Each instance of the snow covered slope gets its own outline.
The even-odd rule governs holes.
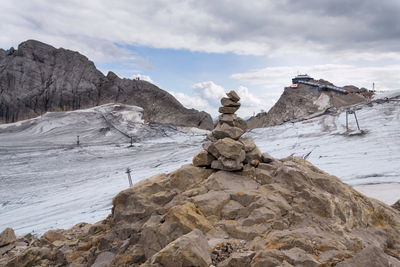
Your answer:
[[[184,164],[190,163],[193,156],[199,151],[206,132],[196,129],[143,124],[140,118],[140,108],[120,105],[107,105],[86,110],[58,113],[49,113],[37,119],[0,126],[0,231],[6,227],[14,227],[18,235],[29,232],[41,233],[52,228],[65,228],[82,221],[94,222],[104,218],[110,213],[112,197],[129,186],[125,171],[128,166],[133,169],[132,178],[137,181],[158,173],[171,171]],[[345,134],[345,113],[340,111],[335,115],[326,115],[295,123],[288,123],[273,127],[253,130],[247,134],[253,136],[259,148],[279,158],[293,154],[297,156],[304,156],[308,155],[307,159],[323,170],[338,177],[369,195],[391,204],[400,197],[400,101],[390,101],[385,103],[360,106],[356,112],[361,129],[368,131],[363,135],[349,136]],[[355,120],[349,116],[350,128],[356,129]],[[133,147],[128,147],[131,135],[137,141]],[[77,135],[80,135],[81,146],[75,144]]]
[[[104,218],[110,213],[111,199],[119,192],[128,187],[128,180],[125,171],[129,166],[132,170],[132,180],[137,181],[158,173],[171,171],[190,161],[192,156],[199,148],[206,132],[195,128],[186,128],[152,124],[143,124],[141,120],[142,109],[134,106],[118,105],[106,105],[85,110],[55,113],[49,113],[37,118],[11,124],[0,125],[0,230],[10,225],[19,234],[30,232],[41,233],[52,228],[65,228],[82,221],[94,222]],[[137,143],[130,147],[130,139],[131,135]],[[80,146],[76,145],[76,135],[80,136]]]
[[[311,119],[293,123],[288,123],[268,128],[254,129],[248,134],[254,138],[261,151],[267,151],[272,155],[279,158],[293,155],[305,158],[323,170],[340,178],[360,191],[387,203],[392,204],[400,198],[400,98],[379,104],[375,103],[356,107],[356,113],[361,129],[367,133],[363,135],[346,135],[346,112],[343,110],[334,115],[325,115]],[[349,113],[349,129],[358,130],[354,116]],[[371,186],[384,183],[390,183],[390,186]]]

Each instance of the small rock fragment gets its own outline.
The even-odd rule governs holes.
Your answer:
[[[220,107],[219,109],[219,113],[228,114],[233,114],[240,108],[238,107]]]
[[[229,98],[223,97],[225,98],[221,98],[221,104],[225,107],[240,107],[241,104],[237,102],[232,101],[230,98]]]
[[[204,150],[200,152],[193,158],[192,162],[194,166],[199,167],[208,167],[210,166],[212,161],[215,160],[215,157],[208,152]]]
[[[6,228],[5,230],[0,233],[0,247],[5,246],[12,243],[16,241],[16,237],[13,229],[11,228]]]
[[[231,100],[236,102],[240,100],[240,98],[238,94],[234,91],[233,90],[231,91],[226,94]]]

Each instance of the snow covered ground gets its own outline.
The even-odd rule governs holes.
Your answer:
[[[144,124],[141,119],[141,108],[122,105],[107,105],[90,109],[70,112],[48,113],[38,118],[12,124],[0,125],[0,231],[6,227],[13,227],[18,234],[33,232],[39,234],[53,228],[67,228],[81,221],[95,222],[104,218],[110,213],[112,197],[122,190],[128,187],[126,168],[131,167],[134,182],[161,172],[168,172],[190,162],[193,156],[199,151],[206,132],[196,129]],[[391,204],[400,197],[400,102],[393,101],[360,108],[356,113],[362,130],[368,131],[363,135],[349,136],[345,134],[345,112],[334,116],[327,115],[304,121],[267,128],[253,130],[247,134],[253,136],[260,149],[280,158],[293,154],[297,156],[309,155],[307,159],[320,168],[337,176],[366,194]],[[349,117],[351,129],[356,129],[354,117]],[[131,135],[135,142],[133,147],[129,147]],[[77,134],[80,139],[80,146],[76,145]]]

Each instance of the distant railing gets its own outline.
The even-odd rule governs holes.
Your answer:
[[[343,88],[338,87],[329,85],[324,85],[312,82],[306,81],[302,81],[300,80],[295,82],[298,83],[303,84],[311,86],[316,87],[320,90],[329,90],[344,94],[348,94],[348,91]]]

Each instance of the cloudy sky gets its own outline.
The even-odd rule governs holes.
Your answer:
[[[186,106],[208,111],[215,116],[219,98],[228,90],[235,89],[241,94],[243,101],[240,115],[245,116],[264,110],[268,110],[279,97],[284,87],[290,85],[291,78],[299,73],[307,73],[313,77],[326,79],[340,86],[351,84],[361,87],[371,88],[374,81],[378,90],[400,89],[400,0],[388,0],[310,0],[306,1],[286,0],[249,0],[245,1],[233,0],[206,1],[198,0],[84,0],[59,1],[41,0],[2,0],[0,11],[0,47],[6,49],[28,39],[36,39],[52,45],[78,51],[92,59],[98,68],[106,74],[110,69],[122,77],[131,78],[137,76],[151,80],[160,87],[170,92]]]

